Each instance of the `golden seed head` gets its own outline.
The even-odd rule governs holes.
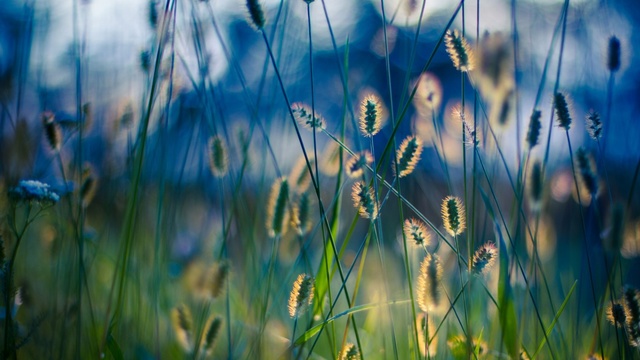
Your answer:
[[[440,286],[442,278],[443,269],[438,256],[437,255],[428,253],[421,264],[420,271],[418,278],[418,283],[417,290],[418,294],[417,299],[420,309],[425,312],[428,312],[437,308],[440,304]]]
[[[464,205],[458,197],[448,196],[443,201],[441,211],[445,228],[448,233],[452,236],[460,235],[466,229],[465,212]]]
[[[314,293],[314,278],[306,274],[300,274],[295,281],[290,295],[288,307],[289,315],[293,318],[303,315],[308,306],[312,304]]]
[[[398,177],[402,178],[412,173],[415,168],[415,166],[418,162],[423,149],[421,140],[415,136],[412,135],[404,139],[397,151],[396,156]]]
[[[311,219],[311,212],[310,199],[307,192],[300,195],[298,202],[291,207],[291,212],[290,216],[292,228],[296,230],[298,234],[302,236],[308,233],[310,229],[312,224]]]
[[[208,321],[205,329],[203,342],[204,350],[207,354],[207,355],[211,355],[214,346],[222,325],[222,318],[219,316],[211,316]]]
[[[291,171],[289,177],[293,189],[299,194],[304,192],[308,189],[311,182],[311,176],[308,169],[306,160],[303,154],[299,158],[294,166]],[[308,160],[311,167],[315,172],[315,159],[313,156],[309,156]]]
[[[610,304],[607,307],[606,312],[607,320],[613,325],[617,327],[624,327],[626,320],[626,316],[625,309],[624,305],[616,301],[608,303]]]
[[[310,130],[320,131],[326,127],[325,121],[323,117],[319,115],[317,111],[314,113],[312,109],[306,105],[301,103],[294,103],[292,106],[292,112],[296,121],[302,126]]]
[[[185,351],[190,352],[193,347],[193,319],[190,311],[188,307],[182,304],[172,310],[172,320],[173,328],[176,334],[176,338]]]
[[[414,218],[405,220],[403,228],[404,234],[407,240],[411,240],[418,246],[429,245],[431,237],[430,233],[426,229],[426,227],[423,222]]]
[[[489,242],[482,245],[474,254],[471,269],[473,273],[477,275],[484,274],[488,274],[491,269],[495,264],[498,253],[498,251],[494,243]]]
[[[81,197],[83,207],[86,208],[91,202],[97,192],[98,182],[97,176],[96,176],[92,166],[89,164],[85,164],[82,175],[82,184],[80,190],[80,199]]]
[[[289,211],[287,211],[289,194],[289,184],[286,177],[276,179],[271,189],[267,212],[267,220],[266,224],[268,233],[272,237],[283,234],[287,231],[289,223]]]
[[[465,72],[473,70],[475,63],[475,56],[472,49],[467,42],[462,36],[458,30],[448,30],[445,36],[445,41],[446,49],[456,69]]]
[[[366,167],[371,165],[374,161],[373,157],[369,151],[365,150],[352,156],[345,164],[345,171],[348,177],[353,178],[358,178],[362,176]]]
[[[340,360],[358,360],[360,359],[360,355],[358,350],[356,346],[355,345],[351,343],[347,343],[344,347],[340,353]]]
[[[352,198],[354,202],[354,206],[358,209],[359,214],[364,218],[368,218],[374,221],[378,216],[378,205],[375,199],[374,193],[372,188],[365,184],[365,183],[361,181],[354,183],[352,191]]]
[[[208,150],[209,166],[212,173],[214,177],[220,178],[225,176],[228,170],[228,156],[227,147],[224,140],[220,136],[216,135],[217,136],[212,136],[209,140],[207,150]]]
[[[362,134],[366,137],[371,137],[377,134],[381,130],[384,119],[384,116],[381,101],[376,95],[370,94],[365,96],[361,102],[360,115],[360,121],[359,123]]]
[[[422,355],[432,357],[436,355],[437,351],[438,337],[436,333],[436,328],[433,320],[429,321],[429,319],[423,311],[417,315],[416,320],[418,335],[419,348]],[[427,347],[427,340],[430,341]]]
[[[224,291],[229,276],[230,268],[230,264],[226,261],[222,261],[215,266],[211,268],[210,273],[210,285],[211,297],[215,299],[219,297]]]

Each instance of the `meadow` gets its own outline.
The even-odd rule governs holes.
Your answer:
[[[521,1],[319,0],[142,0],[131,2],[9,0],[0,7],[0,352],[8,359],[640,359],[640,195],[637,186],[640,171],[639,76],[633,51],[640,13],[631,2],[576,0]]]

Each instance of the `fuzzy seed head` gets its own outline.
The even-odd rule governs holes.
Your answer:
[[[465,72],[473,70],[475,63],[475,57],[473,52],[466,40],[462,36],[458,30],[448,30],[444,37],[447,52],[453,63],[456,69]]]
[[[413,99],[413,104],[419,112],[430,115],[431,111],[439,109],[442,99],[442,86],[438,78],[434,74],[425,72],[418,78],[417,82],[416,93]]]
[[[375,95],[369,94],[361,101],[360,116],[360,121],[359,123],[362,134],[366,137],[371,137],[377,134],[381,129],[383,121],[383,112],[380,99]]]
[[[328,176],[333,176],[337,175],[340,170],[342,155],[343,157],[343,151],[339,144],[332,141],[327,144],[319,161],[319,170],[324,174]]]
[[[148,18],[149,24],[152,29],[156,29],[158,24],[158,20],[159,16],[157,6],[157,1],[155,0],[150,0],[148,4]]]
[[[308,189],[311,182],[311,176],[308,169],[306,160],[304,156],[300,156],[296,163],[292,169],[289,177],[293,189],[299,194],[304,192]],[[312,156],[308,156],[309,162],[312,169],[315,169],[315,158]]]
[[[258,30],[262,30],[266,22],[264,13],[262,7],[259,0],[247,0],[246,4],[251,22]]]
[[[624,307],[626,316],[626,328],[629,342],[631,346],[640,347],[640,293],[637,289],[627,286],[623,290]]]
[[[181,305],[175,308],[172,313],[172,320],[173,328],[176,334],[176,338],[185,351],[190,352],[193,347],[193,319],[190,311],[183,303]]]
[[[533,162],[529,179],[529,192],[528,190],[529,197],[529,203],[532,210],[537,212],[541,209],[542,205],[543,194],[544,188],[544,181],[542,171],[542,166],[541,161],[537,160]]]
[[[586,119],[586,124],[587,130],[589,134],[592,139],[597,141],[601,139],[603,127],[601,119],[599,113],[594,111],[592,111],[587,114]]]
[[[572,121],[569,106],[565,96],[563,93],[558,92],[554,94],[554,107],[558,123],[558,126],[564,128],[565,130],[569,130]]]
[[[276,180],[272,186],[269,201],[267,215],[267,229],[269,236],[273,237],[285,233],[288,227],[289,222],[288,217],[289,212],[287,210],[289,194],[289,184],[286,177],[283,177]]]
[[[471,271],[477,275],[488,274],[491,269],[495,264],[498,253],[498,251],[494,243],[490,242],[484,244],[474,253]]]
[[[623,327],[626,322],[626,315],[624,305],[618,302],[614,302],[609,303],[607,307],[606,312],[607,320],[613,325],[617,327]]]
[[[310,199],[308,193],[304,192],[300,197],[297,203],[292,207],[291,216],[291,222],[292,228],[296,229],[296,230],[301,237],[308,233],[312,225],[311,220],[311,212]]]
[[[344,347],[341,352],[340,360],[358,360],[360,359],[360,355],[358,350],[356,346],[355,345],[351,343],[347,343]]]
[[[417,290],[418,294],[417,299],[420,309],[425,312],[428,312],[437,308],[440,304],[441,297],[440,292],[440,287],[442,279],[443,268],[437,255],[428,253],[421,264],[420,271],[418,278],[418,283]]]
[[[402,178],[412,173],[419,160],[423,149],[421,140],[413,135],[406,138],[401,144],[397,151],[396,156],[398,177]]]
[[[356,154],[348,160],[345,166],[345,171],[348,177],[353,178],[358,178],[362,176],[366,167],[371,165],[374,160],[372,154],[366,150]]]
[[[423,222],[414,218],[406,219],[403,226],[403,231],[406,239],[412,241],[417,246],[429,245],[431,237],[430,233],[426,231],[426,227]]]
[[[452,236],[460,235],[466,229],[465,212],[463,204],[459,197],[448,196],[443,201],[441,211],[445,228],[448,233]]]
[[[50,148],[55,152],[59,151],[62,143],[62,131],[59,123],[55,119],[55,115],[51,112],[46,111],[42,115],[42,121],[47,142]]]
[[[436,334],[436,328],[433,321],[428,321],[426,314],[423,311],[416,316],[416,321],[418,336],[418,343],[420,351],[423,356],[432,357],[437,354],[437,348],[438,338]],[[427,341],[431,340],[428,347],[427,346]]]
[[[509,126],[513,111],[514,111],[513,96],[513,89],[508,91],[504,92],[499,95],[494,97],[494,100],[490,115],[490,122],[499,130],[504,130]]]
[[[208,152],[209,164],[210,170],[213,176],[219,178],[224,177],[228,171],[228,156],[227,147],[225,141],[221,137],[216,135],[217,136],[212,136],[209,140],[207,150],[208,148]]]
[[[352,198],[354,202],[354,205],[358,211],[361,217],[370,219],[375,220],[378,216],[378,205],[375,200],[374,193],[373,189],[361,181],[354,184],[352,190]]]
[[[225,261],[221,262],[211,269],[210,277],[211,281],[210,289],[211,293],[211,297],[214,299],[219,297],[224,291],[229,275],[230,270],[230,266],[228,262]]]
[[[597,172],[595,164],[592,157],[585,149],[581,147],[576,152],[576,166],[578,169],[578,180],[584,187],[593,198],[598,194],[599,190],[599,181],[597,177]]]
[[[530,118],[529,126],[526,140],[530,151],[539,143],[539,139],[541,127],[541,111],[536,109],[535,109],[532,114]]]
[[[612,36],[609,40],[608,50],[607,65],[608,69],[612,72],[619,70],[620,66],[620,58],[621,48],[619,39],[615,36]]]
[[[220,316],[216,316],[210,318],[206,327],[206,331],[204,334],[204,350],[208,355],[212,355],[211,354],[222,325],[222,319]]]
[[[300,274],[295,281],[290,295],[288,307],[290,317],[295,318],[303,314],[312,303],[314,292],[314,278],[306,274]]]
[[[98,184],[98,180],[93,169],[89,164],[85,164],[82,175],[82,184],[80,190],[80,197],[84,208],[88,207],[88,206],[94,198],[97,191]]]
[[[311,108],[304,104],[300,103],[294,103],[292,106],[292,112],[296,121],[302,126],[310,130],[320,131],[326,128],[326,124],[324,118],[316,112],[314,113]]]

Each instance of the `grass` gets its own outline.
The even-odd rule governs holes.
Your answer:
[[[44,40],[32,28],[45,20],[27,3],[16,29],[15,67],[1,77],[0,160],[0,315],[3,358],[376,359],[640,359],[640,291],[633,273],[640,255],[636,225],[639,154],[630,148],[623,164],[616,154],[617,123],[634,128],[628,119],[616,120],[618,87],[625,86],[625,41],[613,36],[608,46],[593,51],[607,60],[590,70],[605,79],[601,84],[576,82],[567,51],[582,45],[571,24],[581,5],[512,2],[492,6],[460,0],[430,14],[428,2],[379,0],[361,6],[363,20],[342,18],[334,13],[336,5],[322,0],[278,2],[274,6],[251,0],[233,6],[204,1],[145,0],[147,41],[134,74],[140,89],[126,110],[118,110],[119,96],[106,96],[93,65],[91,4],[75,0],[71,8],[71,79],[56,98],[47,85],[47,71],[32,65],[45,58],[31,49]],[[536,12],[551,20],[535,45],[546,49],[542,57],[534,55],[530,25]],[[503,32],[488,31],[491,11],[506,11],[509,21]],[[587,101],[584,88],[597,88],[599,102]],[[227,65],[221,76],[212,70],[219,64]]]

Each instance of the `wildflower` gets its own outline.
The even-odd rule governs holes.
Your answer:
[[[17,186],[9,190],[8,194],[10,199],[18,202],[22,201],[27,202],[33,202],[38,203],[44,206],[52,205],[59,201],[60,198],[58,194],[50,189],[50,185],[41,182],[36,180],[21,180]]]
[[[300,274],[295,281],[290,295],[288,307],[290,316],[294,318],[304,314],[308,306],[312,304],[314,293],[314,279],[310,275],[304,274]]]
[[[451,236],[456,236],[462,233],[466,229],[465,210],[461,200],[457,197],[449,196],[443,200],[441,211],[445,228]]]
[[[467,42],[457,30],[448,30],[445,36],[445,41],[446,49],[456,69],[465,72],[470,71],[474,69],[474,64],[475,56]]]

